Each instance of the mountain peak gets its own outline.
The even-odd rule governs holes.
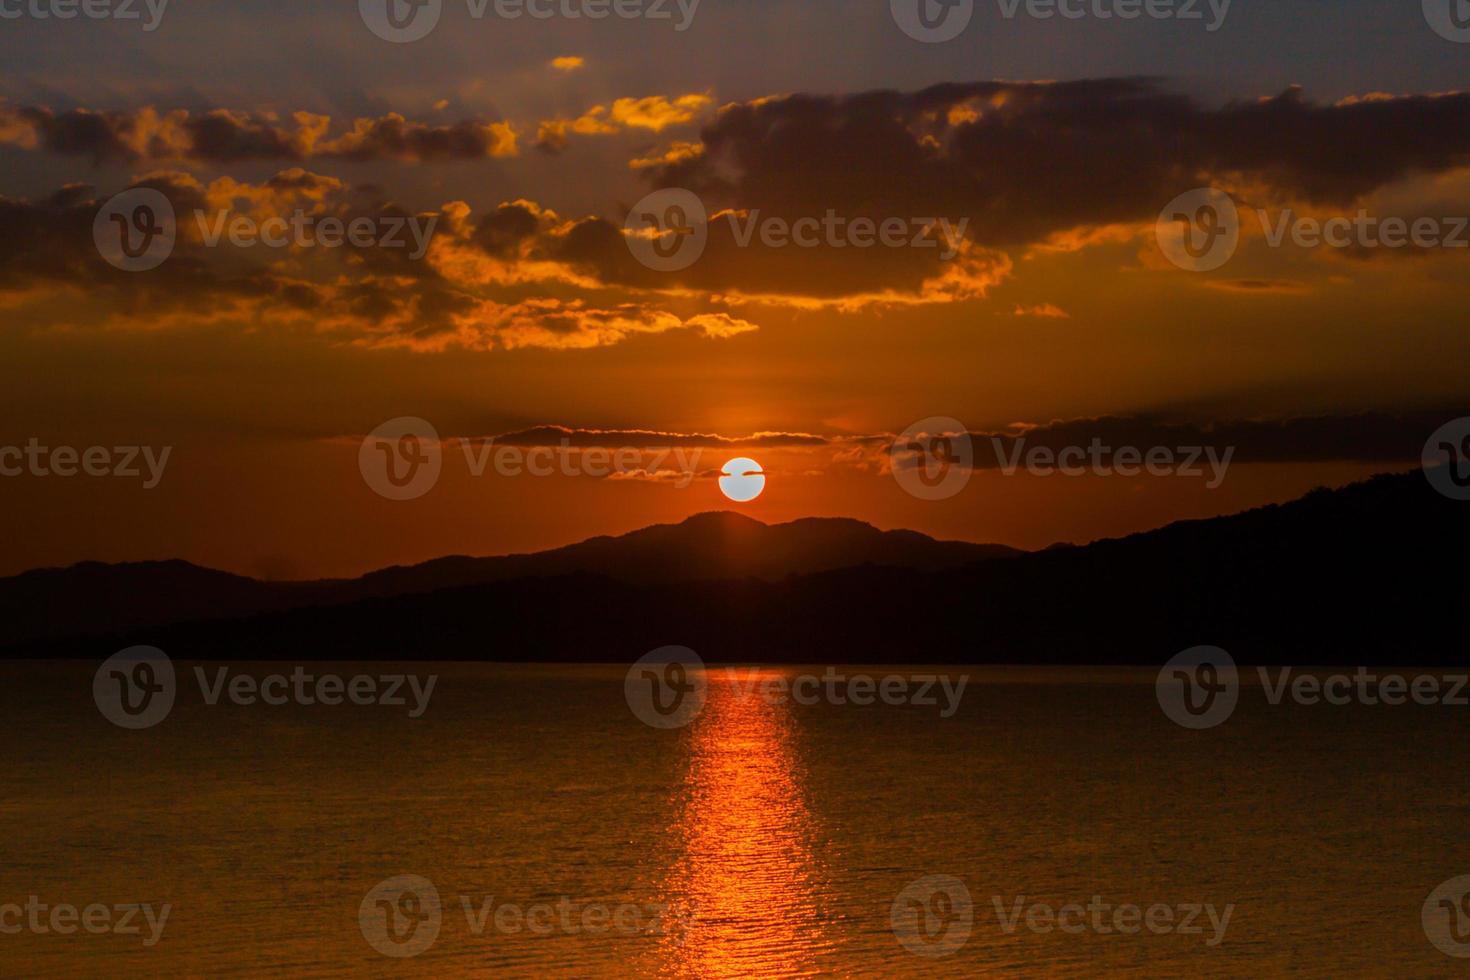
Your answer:
[[[739,526],[748,527],[767,527],[771,526],[750,516],[729,510],[699,512],[690,516],[673,526],[694,528]]]

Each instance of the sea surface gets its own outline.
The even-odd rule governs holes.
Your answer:
[[[709,669],[704,707],[682,728],[645,725],[625,697],[626,667],[441,663],[304,665],[308,674],[436,676],[428,707],[415,719],[409,705],[208,704],[189,665],[179,663],[177,700],[165,719],[142,731],[116,727],[93,702],[94,663],[0,664],[0,731],[5,759],[0,808],[0,905],[103,906],[113,922],[130,903],[170,909],[155,940],[141,911],[139,933],[59,931],[0,908],[0,976],[427,976],[732,977],[785,976],[1457,976],[1470,967],[1430,943],[1420,914],[1435,887],[1470,870],[1470,707],[1273,704],[1249,681],[1228,721],[1205,731],[1182,729],[1161,712],[1152,670],[1058,668],[832,668],[839,676],[942,673],[965,684],[957,703],[913,704],[800,703],[765,692],[828,667]],[[228,664],[230,676],[290,672],[291,664]]]

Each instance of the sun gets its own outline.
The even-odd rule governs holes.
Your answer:
[[[753,459],[742,457],[730,460],[722,466],[719,484],[720,491],[731,501],[742,503],[751,501],[761,495],[766,486],[766,478],[759,464]]]

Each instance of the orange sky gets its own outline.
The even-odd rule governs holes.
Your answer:
[[[1465,410],[1467,248],[1273,245],[1268,232],[1279,216],[1432,219],[1444,230],[1470,211],[1470,95],[1457,94],[1443,41],[1411,18],[1385,26],[1397,48],[1374,65],[1343,67],[1308,44],[1300,54],[1302,90],[1230,70],[1267,28],[1232,24],[1211,39],[1203,77],[1133,82],[1162,56],[1123,40],[1058,72],[1033,24],[983,73],[953,49],[917,48],[882,17],[852,26],[872,50],[857,68],[819,58],[792,68],[739,64],[747,29],[714,10],[679,38],[563,26],[498,38],[489,64],[470,24],[400,47],[302,13],[277,53],[254,26],[236,25],[256,64],[205,72],[194,44],[203,23],[182,11],[149,39],[120,42],[92,77],[71,77],[79,50],[60,45],[53,25],[22,24],[32,40],[0,90],[0,371],[0,472],[9,446],[171,447],[159,486],[113,477],[0,474],[0,574],[75,561],[178,557],[231,570],[277,576],[341,575],[442,554],[533,550],[725,506],[713,478],[726,458],[754,455],[768,471],[767,493],[742,509],[766,521],[835,514],[945,536],[1033,547],[1109,536],[1255,505],[1414,462],[1431,430]],[[1098,432],[1180,446],[1229,440],[1237,459],[1218,488],[1188,477],[1010,476],[983,464],[955,497],[929,502],[905,492],[886,452],[896,433],[934,416],[957,419],[983,449],[993,434],[1054,442]],[[536,442],[550,425],[572,430],[582,445],[698,448],[694,479],[469,475],[455,439]],[[383,500],[359,471],[358,446],[383,422],[422,417],[446,440],[442,478],[416,500]],[[1201,186],[1228,191],[1240,214],[1239,246],[1220,269],[1176,268],[1159,248],[1155,222],[1171,199]],[[207,243],[212,221],[433,222],[421,258],[379,244],[272,248]],[[649,269],[624,224],[638,199],[662,187],[689,190],[711,218],[704,253],[683,269]],[[156,190],[175,214],[173,249],[156,269],[120,272],[99,250],[92,227],[117,193]],[[751,222],[829,217],[931,229],[888,245],[773,245]],[[939,218],[963,230],[946,259],[933,240]],[[821,27],[791,13],[776,35],[795,40]],[[302,38],[316,38],[318,65],[300,61]],[[975,82],[991,74],[1053,82]]]

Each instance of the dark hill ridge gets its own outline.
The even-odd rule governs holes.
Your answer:
[[[636,582],[583,571],[263,614],[236,620],[147,629],[101,639],[30,644],[11,655],[103,657],[130,643],[155,643],[177,658],[408,660],[459,659],[627,662],[656,647],[682,643],[712,661],[1158,664],[1182,649],[1201,644],[1222,645],[1242,663],[1460,665],[1464,663],[1463,572],[1456,561],[1470,542],[1470,505],[1447,500],[1415,473],[1388,476],[1223,518],[1185,522],[1124,538],[939,569],[868,565],[769,579]],[[726,522],[715,533],[745,534],[752,529]]]
[[[109,565],[92,561],[61,569],[35,570],[0,581],[0,647],[17,642],[71,636],[118,634],[155,626],[330,605],[531,578],[585,573],[638,585],[749,578],[778,581],[789,576],[867,564],[930,570],[953,568],[984,559],[1016,556],[1023,552],[1003,546],[937,540],[912,531],[884,531],[851,519],[810,518],[773,526],[731,512],[707,512],[675,524],[655,525],[615,537],[603,536],[544,552],[493,557],[450,556],[411,566],[393,566],[352,579],[299,582],[266,582],[201,567],[180,560]]]
[[[1004,546],[937,540],[910,530],[882,531],[861,521],[841,518],[808,518],[773,526],[733,512],[705,512],[677,524],[655,525],[615,537],[601,536],[551,551],[494,558],[446,557],[410,567],[394,567],[367,574],[346,589],[357,597],[427,591],[426,584],[444,588],[529,577],[587,572],[635,584],[752,578],[774,581],[790,576],[868,564],[931,570],[954,568],[975,561],[1024,553]]]

